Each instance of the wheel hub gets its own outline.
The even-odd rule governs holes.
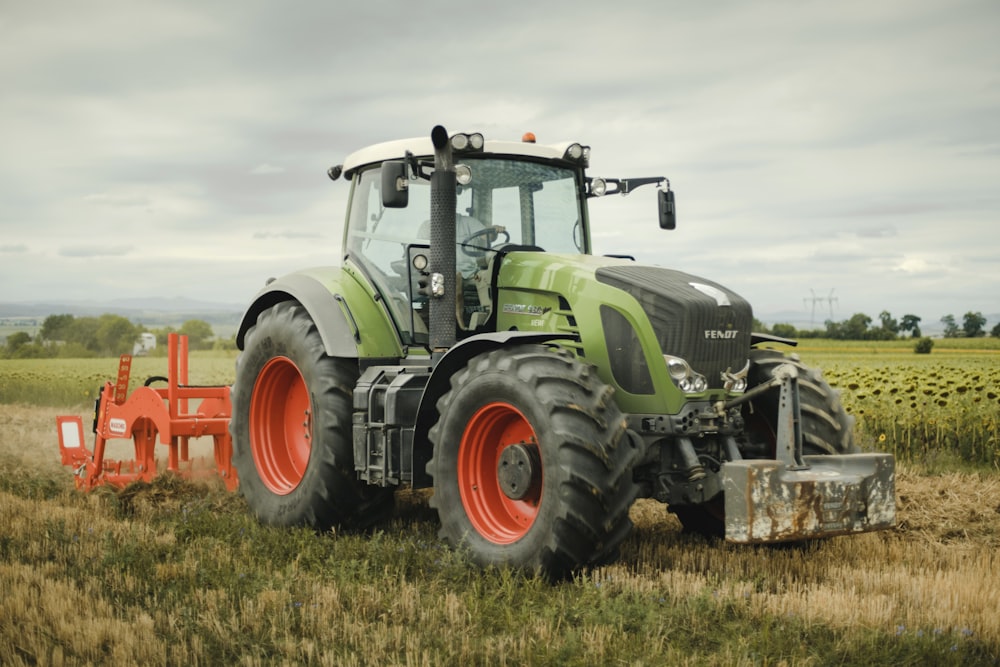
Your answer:
[[[497,469],[497,477],[500,488],[507,497],[513,500],[520,500],[525,497],[537,482],[540,463],[538,456],[537,447],[520,444],[514,444],[504,448],[500,454]]]

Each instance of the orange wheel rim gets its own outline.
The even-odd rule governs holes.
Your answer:
[[[507,403],[493,402],[479,409],[468,422],[460,444],[457,476],[461,499],[467,516],[476,532],[485,539],[496,544],[510,544],[522,538],[531,528],[537,518],[541,501],[542,483],[542,467],[539,460],[536,435],[529,422],[518,409]],[[511,492],[511,483],[503,483],[498,469],[505,465],[505,459],[511,457],[511,452],[524,461],[527,457],[534,461],[534,469],[519,478],[520,483],[515,494]]]
[[[269,490],[280,495],[288,494],[298,486],[307,467],[311,451],[312,431],[311,408],[307,386],[297,366],[287,357],[274,357],[266,363],[258,376],[251,399],[249,421],[251,450],[260,479]]]

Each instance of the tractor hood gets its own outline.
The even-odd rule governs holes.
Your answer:
[[[679,271],[650,266],[632,265],[600,268],[595,274],[598,281],[626,292],[638,302],[651,324],[663,354],[678,356],[688,361],[692,368],[706,376],[709,388],[722,388],[722,372],[741,370],[748,360],[753,316],[750,304],[736,293],[712,281]]]
[[[578,330],[585,355],[595,361],[607,349],[607,362],[618,385],[632,394],[656,393],[653,367],[663,367],[663,354],[681,357],[707,379],[709,390],[723,387],[722,373],[739,371],[747,364],[753,317],[750,304],[737,293],[713,281],[679,271],[608,257],[515,252],[504,258],[497,278],[502,301],[514,299],[518,304],[539,291],[552,296],[553,310],[570,314],[562,321],[545,323],[550,328]],[[517,323],[533,321],[525,317]],[[534,303],[545,306],[537,297]]]

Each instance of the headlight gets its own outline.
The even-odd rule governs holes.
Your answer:
[[[597,177],[592,179],[590,183],[590,194],[594,196],[600,197],[605,195],[607,191],[607,182],[602,178]]]
[[[483,135],[479,133],[467,134],[463,133],[459,133],[452,136],[450,141],[453,150],[457,152],[471,151],[479,151],[483,149],[484,143]]]
[[[578,143],[573,143],[568,146],[564,153],[564,159],[582,163],[585,166],[589,165],[590,151],[590,146],[584,146]]]
[[[668,355],[663,355],[667,367],[668,373],[675,384],[682,391],[686,393],[701,393],[707,389],[707,379],[701,374],[696,372],[692,369],[687,361],[679,357]]]
[[[456,182],[460,185],[467,185],[471,182],[472,178],[471,168],[465,164],[459,164],[455,166]]]
[[[746,392],[747,384],[747,380],[750,364],[749,359],[740,371],[733,373],[728,370],[721,373],[724,388],[728,391],[738,393]]]

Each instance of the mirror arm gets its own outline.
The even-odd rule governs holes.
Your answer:
[[[669,181],[663,177],[648,177],[644,178],[626,179],[621,180],[621,194],[628,194],[635,189],[644,185],[653,184],[667,183],[667,189],[669,189]]]

